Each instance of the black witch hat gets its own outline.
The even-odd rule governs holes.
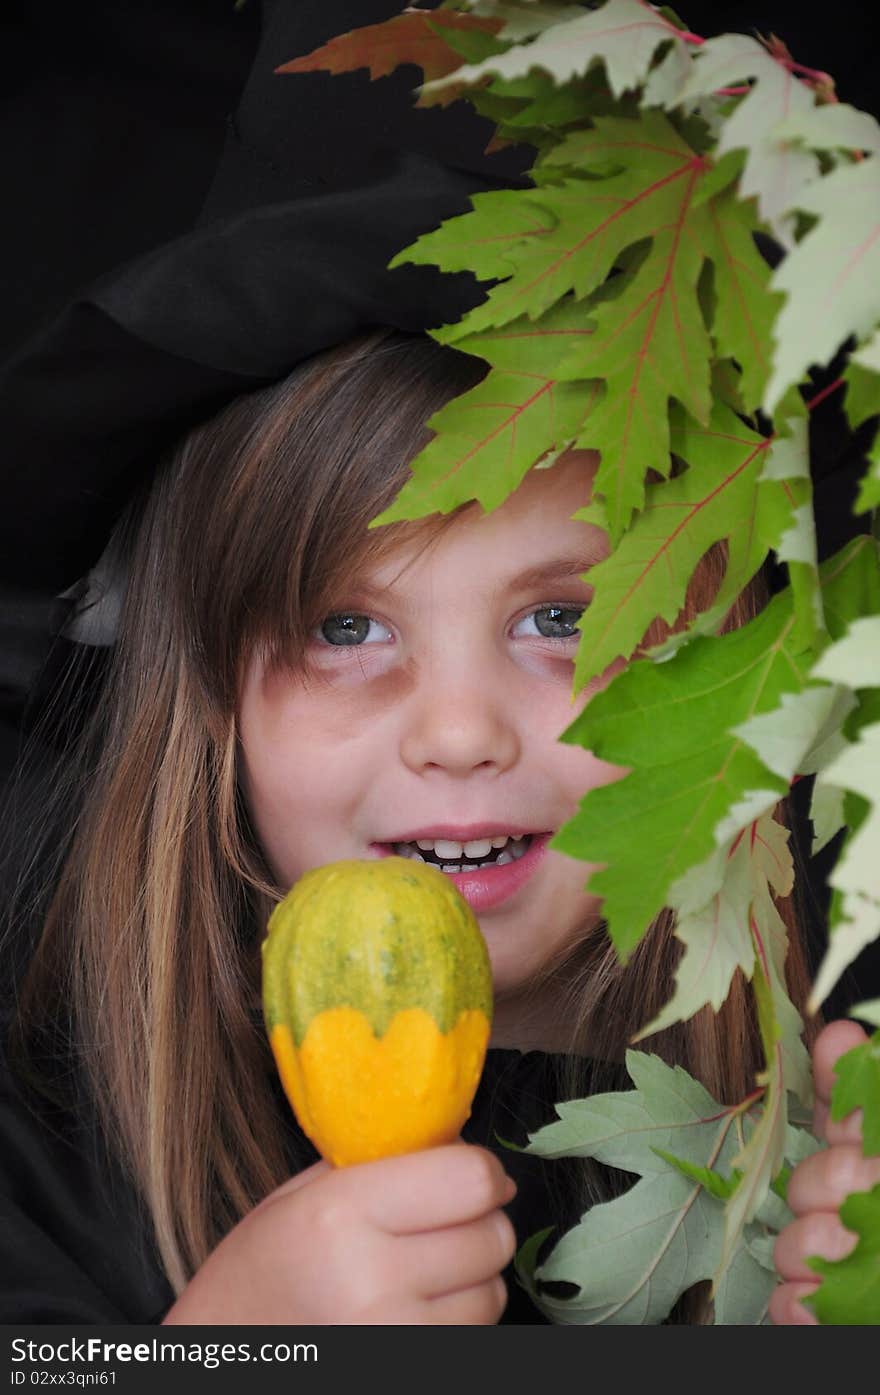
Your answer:
[[[0,516],[0,683],[7,705],[34,684],[57,631],[68,624],[125,502],[171,441],[234,397],[281,378],[301,360],[368,327],[384,325],[415,333],[456,319],[484,295],[471,273],[444,274],[430,267],[385,268],[395,252],[441,221],[469,210],[471,193],[522,184],[535,152],[525,145],[485,154],[493,126],[460,102],[452,113],[415,109],[412,93],[422,74],[413,66],[373,83],[367,73],[279,75],[275,68],[341,33],[401,12],[394,0],[322,0],[320,4],[278,2],[265,8],[261,40],[202,213],[192,229],[90,284],[0,368],[0,423],[5,461],[3,510]],[[101,639],[101,630],[84,626],[72,634]]]

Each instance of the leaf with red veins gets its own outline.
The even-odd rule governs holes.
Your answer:
[[[511,254],[518,245],[543,237],[554,227],[555,219],[544,210],[524,201],[521,191],[503,189],[471,194],[472,211],[449,218],[437,228],[422,234],[411,244],[393,257],[387,267],[392,270],[404,264],[435,265],[448,272],[469,271],[481,281],[511,276],[516,271],[516,263]],[[446,331],[435,331],[435,337],[442,338]]]
[[[531,466],[577,436],[602,389],[600,383],[559,383],[541,364],[541,343],[546,344],[545,358],[553,360],[556,337],[588,333],[582,307],[569,301],[551,311],[540,323],[506,327],[493,344],[491,335],[463,343],[462,348],[497,358],[499,362],[477,386],[454,399],[427,422],[437,434],[411,463],[411,475],[392,505],[371,522],[370,527],[436,512],[447,513],[463,503],[476,498],[487,512],[497,507],[518,485]],[[528,370],[518,366],[523,360],[517,353],[516,332],[531,335]]]
[[[750,79],[754,82],[722,125],[715,157],[720,158],[730,150],[746,149],[747,155],[738,190],[742,199],[756,197],[760,215],[781,242],[791,244],[791,209],[797,206],[797,193],[819,172],[816,155],[777,133],[777,128],[788,118],[810,110],[814,104],[813,93],[782,63],[776,60],[761,43],[747,34],[724,34],[701,45],[694,56],[691,72],[678,98],[685,103],[731,88]]]
[[[463,65],[464,58],[447,44],[439,29],[482,32],[496,35],[503,26],[500,19],[447,12],[408,10],[402,14],[376,24],[367,25],[335,37],[313,51],[282,64],[275,71],[281,75],[321,71],[337,74],[368,68],[372,80],[389,75],[401,64],[415,64],[421,68],[427,80],[443,78]]]
[[[584,13],[580,6],[570,5],[571,19],[551,23],[529,44],[518,44],[500,56],[488,58],[461,71],[461,78],[471,84],[483,83],[490,75],[508,79],[525,76],[535,68],[548,73],[560,87],[573,78],[586,73],[598,62],[604,65],[609,85],[615,97],[640,85],[647,77],[658,46],[670,41],[683,46],[680,30],[652,6],[641,0],[608,0],[600,9]],[[441,78],[432,84],[431,91],[440,91],[445,81]],[[542,7],[535,6],[534,10],[539,16]]]
[[[724,580],[709,610],[719,625],[732,602],[761,565],[776,538],[780,520],[766,518],[758,483],[770,441],[751,430],[728,408],[716,402],[708,428],[701,427],[677,407],[672,408],[672,450],[688,463],[688,469],[671,481],[647,485],[645,506],[609,557],[591,568],[589,580],[594,589],[593,599],[578,624],[583,636],[576,656],[575,692],[619,657],[629,658],[656,619],[673,625],[685,602],[688,585],[698,563],[715,541],[728,540],[728,556]]]
[[[553,157],[601,172],[605,177],[572,180],[519,198],[520,203],[544,212],[543,229],[500,247],[494,270],[501,280],[484,301],[455,324],[434,332],[438,341],[458,345],[465,338],[525,316],[536,320],[568,293],[581,300],[599,291],[602,303],[588,306],[597,328],[589,343],[562,361],[557,377],[607,380],[610,391],[578,445],[604,451],[596,490],[607,499],[607,520],[616,540],[644,499],[644,476],[651,466],[665,474],[669,470],[668,399],[676,396],[698,420],[708,420],[711,347],[696,288],[705,259],[697,229],[709,218],[706,207],[692,208],[693,196],[708,166],[684,141],[661,112],[649,111],[636,120],[597,117],[595,127],[572,135],[558,147]],[[599,289],[639,243],[649,241],[649,252],[620,295],[611,299]],[[438,237],[432,250],[442,266],[443,242]],[[491,257],[482,257],[481,275],[493,268]]]

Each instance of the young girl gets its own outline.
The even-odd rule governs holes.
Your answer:
[[[583,889],[590,868],[547,847],[586,791],[621,772],[558,738],[604,678],[570,701],[577,618],[591,597],[583,573],[604,554],[603,534],[571,516],[588,500],[594,459],[580,450],[529,476],[495,513],[468,504],[449,515],[368,531],[368,523],[395,498],[435,410],[481,378],[483,365],[418,336],[376,332],[315,356],[278,385],[237,400],[184,441],[116,531],[116,559],[129,578],[117,638],[96,700],[41,805],[63,815],[64,828],[43,839],[44,899],[25,865],[12,921],[21,926],[27,906],[48,906],[20,986],[11,1039],[18,1085],[7,1106],[5,1179],[19,1264],[6,1320],[198,1323],[485,1323],[542,1320],[510,1276],[515,1243],[554,1220],[561,1229],[626,1182],[587,1162],[544,1165],[496,1144],[552,1118],[556,1099],[628,1084],[620,1066],[629,1038],[669,997],[676,957],[670,916],[661,916],[624,971],[604,935],[599,901]],[[395,853],[440,862],[476,910],[492,962],[497,1007],[487,1068],[463,1143],[338,1171],[317,1160],[281,1097],[260,1014],[260,945],[271,908],[303,872],[330,861]],[[880,1165],[858,1157],[857,1121],[799,1169],[791,1187],[798,1219],[779,1240],[775,1322],[809,1321],[797,1300],[809,1285],[808,1253],[839,1254],[850,1242],[833,1212],[843,1194],[880,1176]],[[742,984],[723,1007],[650,1039],[647,1048],[682,1064],[722,1098],[740,1099],[752,1085],[761,1054]],[[816,1046],[820,1093],[827,1099],[831,1058],[861,1030],[842,1023]],[[802,1004],[808,977],[796,933],[787,960],[792,996]],[[694,1291],[676,1309],[675,1321],[704,1319],[707,1295]],[[718,581],[715,555],[696,578],[691,604]],[[761,602],[757,585],[739,601],[730,623],[745,621]]]

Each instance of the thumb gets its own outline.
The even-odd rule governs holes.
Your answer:
[[[860,1117],[850,1116],[847,1120],[836,1123],[830,1120],[830,1102],[835,1079],[835,1068],[839,1057],[869,1039],[863,1029],[852,1019],[840,1019],[827,1024],[816,1039],[812,1050],[815,1087],[814,1130],[819,1137],[825,1137],[829,1144],[856,1141],[860,1136]]]

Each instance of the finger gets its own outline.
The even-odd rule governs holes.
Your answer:
[[[793,1282],[781,1284],[773,1291],[768,1307],[768,1313],[774,1325],[819,1325],[816,1316],[799,1301],[818,1287],[818,1282],[811,1284]]]
[[[814,1130],[820,1136],[827,1137],[829,1142],[852,1141],[852,1127],[846,1137],[830,1137],[827,1129],[838,1130],[843,1126],[829,1123],[829,1109],[832,1091],[835,1081],[835,1064],[841,1055],[867,1040],[867,1035],[858,1023],[844,1018],[830,1023],[821,1031],[814,1044],[812,1053],[816,1098],[814,1113]]]
[[[503,1211],[494,1211],[489,1215],[468,1224],[435,1230],[427,1234],[402,1237],[397,1243],[404,1284],[423,1298],[432,1298],[483,1284],[496,1275],[511,1261],[516,1249],[515,1231]]]
[[[814,1212],[792,1222],[781,1231],[774,1245],[774,1262],[783,1280],[818,1283],[816,1272],[807,1264],[808,1257],[817,1256],[833,1261],[840,1260],[850,1253],[858,1242],[858,1236],[844,1227],[835,1212]]]
[[[508,1295],[505,1281],[499,1275],[483,1284],[431,1299],[424,1305],[422,1322],[433,1325],[493,1325],[499,1321],[507,1304]]]
[[[497,1158],[486,1149],[473,1145],[455,1143],[338,1170],[333,1182],[373,1225],[391,1234],[402,1235],[463,1224],[482,1217],[508,1203],[517,1190]]]
[[[854,1144],[839,1144],[812,1154],[796,1167],[789,1180],[786,1197],[789,1207],[797,1216],[815,1211],[836,1212],[849,1193],[870,1190],[880,1179],[880,1158],[867,1158],[862,1155],[860,1147]]]

